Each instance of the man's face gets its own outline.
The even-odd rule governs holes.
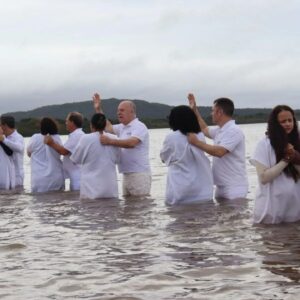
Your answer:
[[[66,128],[68,132],[70,132],[74,131],[74,126],[75,126],[73,122],[69,120],[69,117],[67,117],[65,121]]]
[[[7,135],[8,131],[8,129],[7,125],[3,124],[0,125],[2,131],[4,135]]]
[[[119,122],[125,125],[129,124],[135,117],[135,112],[134,114],[133,108],[130,102],[126,101],[124,101],[120,103],[118,107],[117,114]]]
[[[219,121],[221,116],[222,112],[220,108],[214,104],[212,108],[211,114],[213,123],[216,124],[218,124]]]

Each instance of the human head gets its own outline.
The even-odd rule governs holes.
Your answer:
[[[48,134],[53,135],[58,134],[58,127],[56,123],[53,119],[48,117],[43,117],[40,123],[40,131],[42,135],[46,135]]]
[[[66,124],[66,128],[68,132],[72,132],[78,128],[82,128],[83,120],[83,115],[78,112],[70,112],[67,116],[65,124]]]
[[[15,120],[13,116],[6,115],[2,115],[1,118],[1,127],[3,131],[4,135],[8,136],[9,135],[15,130]]]
[[[170,128],[174,131],[178,130],[183,134],[187,135],[186,134],[190,132],[195,133],[201,132],[200,127],[197,118],[193,110],[188,106],[184,105],[180,105],[173,108],[170,113],[169,118],[169,124]]]
[[[100,113],[95,113],[92,117],[90,123],[91,131],[103,131],[105,129],[106,125],[106,118],[104,114]]]
[[[286,105],[277,105],[277,106],[273,108],[269,116],[268,123],[268,135],[275,136],[278,138],[282,139],[286,134],[290,135],[294,135],[297,134],[298,136],[298,124],[295,117],[295,114],[292,108]]]
[[[117,114],[119,122],[125,125],[129,124],[130,122],[136,118],[136,107],[134,103],[132,101],[128,100],[125,100],[121,102],[118,107]]]
[[[212,117],[213,123],[220,125],[225,122],[232,118],[234,111],[234,104],[232,100],[228,98],[219,98],[213,101],[214,104],[212,110]]]

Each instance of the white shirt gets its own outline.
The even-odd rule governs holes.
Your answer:
[[[120,139],[127,139],[131,137],[136,137],[141,141],[133,148],[121,148],[121,160],[119,166],[119,173],[150,173],[149,154],[149,135],[148,130],[144,123],[141,122],[136,118],[127,125],[121,124],[113,125],[113,130]]]
[[[213,170],[214,185],[222,187],[226,187],[230,190],[235,194],[235,189],[243,188],[241,189],[247,191],[248,183],[246,171],[245,154],[245,138],[243,133],[241,129],[236,125],[234,120],[230,120],[220,128],[221,127],[217,127],[209,128],[209,133],[210,137],[214,140],[214,144],[223,147],[229,151],[222,158],[213,157],[212,172]],[[241,197],[245,197],[247,195],[241,195]]]
[[[63,159],[63,166],[65,177],[66,178],[70,178],[70,189],[73,190],[79,190],[80,188],[80,167],[70,160],[70,156],[74,151],[80,139],[84,134],[84,133],[81,128],[78,128],[68,135],[68,139],[67,140],[64,144],[64,148],[68,150],[70,154],[64,156]]]
[[[254,223],[270,223],[291,222],[300,220],[300,179],[296,183],[292,177],[287,177],[283,171],[281,174],[270,182],[265,184],[259,182],[256,193],[254,212]],[[268,137],[265,137],[259,141],[254,152],[251,162],[254,163],[253,160],[263,165],[268,169],[276,164],[276,155]]]
[[[15,168],[15,172],[16,180],[15,178],[16,186],[21,186],[23,185],[24,175],[24,168],[23,164],[24,156],[24,147],[25,149],[24,139],[22,135],[17,132],[17,130],[14,130],[14,132],[5,138],[3,141],[13,152],[13,153],[12,157]]]
[[[44,143],[44,135],[39,133],[32,136],[27,147],[27,152],[31,153],[31,189],[33,193],[38,192],[44,192],[51,191],[60,190],[64,189],[64,177],[62,163],[60,159],[60,155],[53,149]],[[62,143],[59,135],[52,135],[53,140],[58,144],[62,145]]]
[[[179,131],[175,131],[168,134],[165,139],[160,154],[161,159],[168,166],[168,170],[166,192],[166,202],[170,204],[196,202],[207,200],[211,200],[213,197],[213,181],[210,163],[203,151],[190,144],[189,143],[186,136]],[[197,134],[198,139],[205,142],[204,136],[201,132]]]
[[[15,188],[15,169],[13,160],[12,156],[8,156],[4,151],[2,147],[0,145],[0,190],[2,189],[7,190]]]
[[[91,199],[102,198],[118,198],[118,189],[116,169],[116,165],[119,161],[120,155],[120,149],[117,147],[106,145],[102,145],[100,142],[100,136],[99,132],[93,132],[95,133],[86,134],[82,136],[75,150],[72,154],[70,158],[74,163],[82,165],[81,166],[80,198],[87,198]],[[112,138],[116,138],[115,136],[108,133],[103,133]]]

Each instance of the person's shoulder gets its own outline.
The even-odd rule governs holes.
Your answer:
[[[144,124],[146,123],[144,123],[137,118],[132,121],[132,125],[143,129],[148,130],[147,126]]]

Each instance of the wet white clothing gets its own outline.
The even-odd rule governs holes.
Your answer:
[[[59,155],[55,150],[44,143],[44,135],[39,133],[32,136],[27,147],[27,152],[31,154],[31,191],[35,193],[51,191],[62,190],[64,189],[64,178],[62,162]],[[63,145],[59,135],[52,135],[53,140],[58,144]]]
[[[8,136],[4,138],[3,143],[7,145],[13,152],[13,153],[12,157],[15,168],[15,174],[16,178],[15,180],[16,186],[23,186],[24,176],[24,168],[23,164],[24,158],[24,153],[25,145],[23,136],[16,131],[18,130],[14,130],[13,133]]]
[[[13,160],[12,156],[8,156],[5,152],[1,146],[0,148],[0,190],[9,190],[15,188],[15,169]]]
[[[70,157],[73,162],[81,165],[80,198],[96,199],[99,198],[118,198],[118,187],[117,180],[116,165],[119,161],[120,157],[120,149],[117,147],[106,145],[102,145],[100,142],[100,136],[99,132],[93,132],[95,133],[86,134],[82,136],[75,150]],[[108,133],[103,133],[111,138],[116,138],[116,136]]]
[[[74,191],[80,189],[80,166],[76,164],[72,161],[70,159],[71,154],[73,153],[80,139],[84,134],[84,133],[81,128],[78,128],[68,135],[68,139],[67,140],[64,144],[64,148],[68,150],[70,154],[64,156],[63,159],[63,166],[65,177],[70,179],[70,190]]]
[[[221,127],[215,126],[209,129],[209,135],[213,140],[215,145],[224,147],[228,152],[222,157],[213,157],[212,168],[214,183],[216,186],[216,197],[229,199],[240,198],[245,198],[248,191],[248,183],[246,171],[245,154],[245,138],[241,129],[236,125],[234,120],[230,120]]]
[[[123,196],[141,196],[150,195],[151,185],[152,180],[151,175],[151,174],[147,172],[145,173],[124,173],[123,176]]]
[[[206,156],[203,151],[189,143],[186,136],[177,130],[168,134],[165,139],[160,154],[162,161],[168,166],[168,170],[166,192],[166,203],[171,205],[181,203],[199,202],[213,199],[213,183],[212,172],[209,160]],[[205,142],[204,136],[201,132],[197,134],[198,139]]]
[[[136,118],[127,125],[121,124],[113,125],[113,132],[117,135],[119,139],[127,139],[131,137],[136,137],[141,141],[133,148],[121,148],[121,160],[118,167],[120,173],[143,173],[147,172],[150,173],[149,154],[149,135],[148,130],[144,123],[141,122]]]
[[[292,177],[287,177],[285,173],[281,172],[278,176],[266,184],[262,184],[259,179],[256,195],[254,209],[254,223],[271,223],[292,222],[300,220],[300,179],[296,183]],[[265,137],[259,141],[252,157],[251,162],[253,164],[259,163],[267,168],[270,168],[276,165],[276,155],[268,137]]]

